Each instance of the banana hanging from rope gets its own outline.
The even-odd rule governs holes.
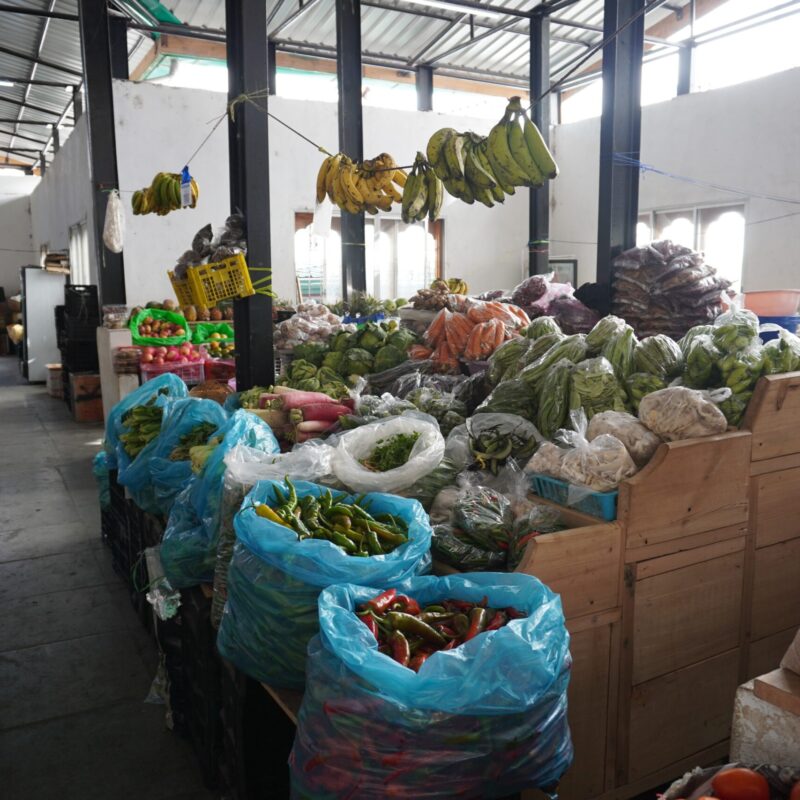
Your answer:
[[[131,204],[134,216],[153,213],[163,216],[175,210],[183,208],[181,191],[182,177],[180,173],[174,173],[158,172],[149,187],[132,192]],[[199,194],[199,187],[195,179],[191,178],[190,188],[191,196],[190,208],[196,207]]]
[[[442,181],[423,153],[418,152],[413,166],[403,191],[401,218],[407,224],[423,220],[427,217],[431,222],[439,218],[443,202],[444,188]]]

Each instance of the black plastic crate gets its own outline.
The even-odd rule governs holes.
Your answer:
[[[55,306],[55,325],[57,337],[57,344],[60,350],[66,339],[66,307],[63,305]]]
[[[61,348],[62,364],[70,372],[99,372],[99,362],[96,341],[92,340],[82,341],[73,341],[67,338]]]
[[[65,324],[65,342],[91,342],[96,344],[96,331],[100,324],[99,318],[91,318],[87,319],[79,318],[66,317]]]
[[[67,284],[65,288],[65,308],[67,317],[86,320],[91,319],[98,319],[100,315],[98,296],[98,290],[96,285],[75,285]]]

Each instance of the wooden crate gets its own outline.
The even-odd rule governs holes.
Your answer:
[[[757,549],[755,555],[752,600],[752,618],[750,626],[750,639],[755,641],[787,629],[800,627],[800,581],[797,576],[798,564],[800,564],[800,537],[789,541]]]
[[[755,474],[752,478],[751,529],[754,535],[754,544],[757,549],[800,537],[800,479],[800,467]]]
[[[763,376],[758,382],[742,423],[742,428],[752,432],[752,458],[754,462],[783,457],[800,452],[800,379],[800,372],[779,375]]]
[[[748,515],[748,488],[751,434],[738,431],[715,436],[662,444],[649,464],[639,473],[620,486],[618,520],[626,530],[626,546],[628,550],[646,548],[680,540],[713,530],[724,530],[740,526],[742,534],[746,531]]]

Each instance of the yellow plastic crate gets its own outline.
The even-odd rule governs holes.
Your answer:
[[[195,305],[204,305],[210,308],[216,305],[221,300],[246,297],[255,294],[244,255],[240,253],[222,261],[188,268],[188,277]]]
[[[174,271],[168,271],[168,276],[172,284],[173,290],[181,308],[195,304],[190,283],[188,277],[183,279],[176,277]]]

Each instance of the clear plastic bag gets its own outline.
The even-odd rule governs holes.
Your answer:
[[[390,586],[426,605],[453,598],[500,607],[513,606],[528,615],[498,630],[484,633],[455,649],[432,654],[416,673],[379,652],[375,638],[354,613],[356,606],[375,596],[377,589],[354,585],[331,586],[319,598],[320,635],[309,646],[308,678],[290,763],[294,800],[352,797],[371,800],[399,797],[436,799],[501,797],[535,787],[552,791],[573,759],[566,713],[566,695],[571,661],[559,598],[531,575],[476,573],[465,576],[412,578],[400,584],[380,584],[380,589]]]
[[[636,417],[626,412],[606,411],[594,416],[589,422],[585,436],[590,443],[603,434],[611,434],[624,444],[635,464],[640,469],[647,464],[661,444],[661,439],[651,431]]]
[[[343,485],[356,492],[392,492],[408,488],[437,467],[441,461],[445,450],[445,441],[436,423],[432,418],[424,419],[423,415],[411,413],[377,421],[342,434],[339,438],[333,460],[333,472]],[[379,441],[400,434],[415,434],[419,434],[407,461],[404,465],[384,472],[374,472],[363,465],[360,460],[368,458]]]
[[[708,436],[725,432],[728,424],[726,418],[708,393],[679,386],[674,386],[651,393],[642,399],[639,406],[639,418],[649,429],[666,441],[673,441]],[[718,395],[720,402],[730,397],[730,390],[725,390]]]
[[[123,205],[117,189],[114,189],[109,192],[104,223],[103,234],[103,241],[106,247],[113,253],[121,253],[123,249],[125,229],[125,215]]]
[[[389,586],[412,576],[429,571],[431,530],[426,514],[416,501],[379,493],[367,494],[372,514],[390,513],[408,524],[408,541],[388,554],[361,558],[350,556],[330,541],[312,538],[299,541],[295,532],[257,515],[254,506],[256,502],[275,502],[274,481],[261,481],[248,495],[234,522],[238,539],[228,573],[228,595],[217,642],[219,652],[252,677],[279,686],[300,688],[304,685],[306,652],[309,639],[318,631],[317,599],[321,589],[336,583],[356,583],[368,586]],[[323,494],[325,487],[299,481],[296,485],[298,497]],[[350,503],[355,499],[348,495],[343,502]]]

